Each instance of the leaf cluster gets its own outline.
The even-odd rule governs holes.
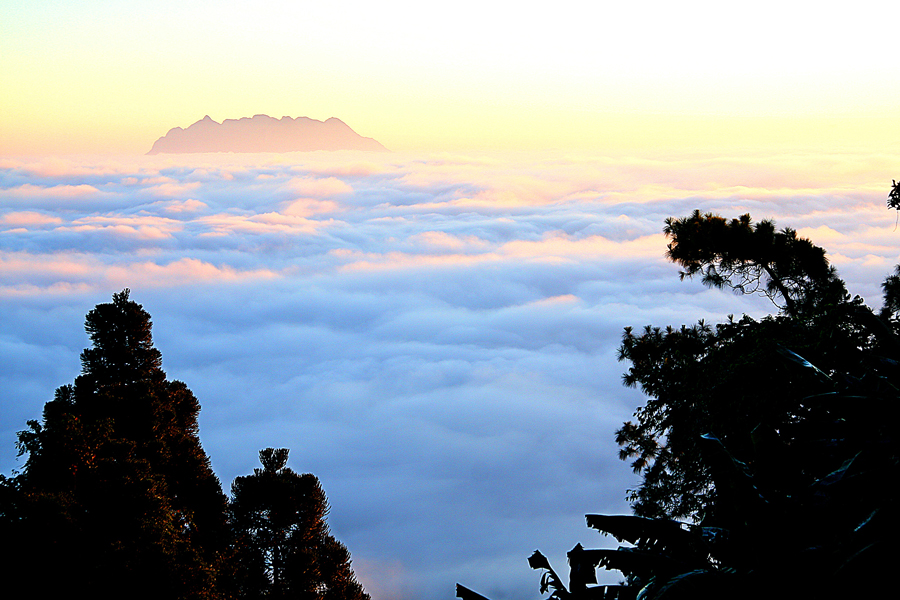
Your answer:
[[[567,554],[570,568],[568,589],[546,560],[532,561],[532,567],[548,570],[542,579],[542,592],[552,589],[551,599],[574,600],[605,598],[654,600],[731,598],[866,597],[882,593],[888,583],[895,555],[894,541],[900,533],[896,481],[900,473],[900,455],[895,424],[900,415],[900,373],[895,365],[885,368],[884,363],[847,369],[823,369],[796,352],[779,346],[772,357],[804,382],[767,390],[789,415],[777,423],[745,421],[744,428],[735,427],[728,442],[711,433],[698,435],[696,450],[709,475],[709,502],[701,516],[685,522],[664,516],[587,515],[587,525],[628,544],[615,549],[583,549],[579,543]],[[625,586],[595,586],[597,567],[621,571],[628,578]],[[856,354],[869,354],[872,350],[857,348]]]
[[[892,188],[889,194],[888,199],[887,206],[893,209],[900,210],[900,184],[896,180],[892,180]]]
[[[893,541],[900,532],[900,520],[895,509],[898,498],[895,482],[900,472],[900,459],[894,422],[900,414],[900,391],[890,381],[858,381],[844,389],[831,377],[832,392],[801,398],[799,403],[810,408],[804,418],[777,431],[760,423],[750,434],[750,445],[740,456],[713,434],[701,437],[705,460],[710,466],[716,492],[714,510],[699,524],[621,515],[587,515],[588,526],[631,544],[614,550],[582,550],[579,545],[569,553],[571,587],[583,579],[585,570],[599,567],[621,571],[628,576],[632,595],[650,600],[678,598],[758,598],[873,596],[884,590],[895,555]],[[823,371],[795,354],[792,362],[819,378]],[[872,423],[870,409],[886,420]],[[585,588],[584,598],[589,597],[591,588]]]
[[[760,294],[766,296],[781,309],[793,316],[800,316],[813,305],[838,300],[846,293],[833,268],[829,265],[824,249],[815,245],[809,240],[798,236],[795,230],[788,228],[776,231],[774,221],[766,220],[754,224],[749,214],[729,220],[711,213],[702,214],[696,209],[689,217],[665,219],[664,233],[671,239],[667,246],[667,257],[684,269],[680,274],[682,279],[699,275],[705,285],[717,288],[729,288],[740,294]]]
[[[732,221],[696,211],[689,217],[667,220],[670,258],[687,268],[684,277],[703,270],[706,283],[717,282],[747,292],[746,282],[734,284],[734,275],[768,278],[767,290],[790,301],[794,310],[757,320],[745,316],[712,326],[702,321],[692,326],[658,328],[647,326],[639,333],[626,327],[617,357],[631,364],[622,378],[624,385],[641,389],[649,398],[616,433],[621,459],[630,461],[633,469],[644,477],[640,486],[628,494],[637,515],[702,521],[715,497],[708,463],[700,450],[700,435],[711,433],[743,452],[750,428],[759,422],[778,430],[805,417],[807,409],[798,400],[812,390],[821,390],[832,383],[801,369],[793,369],[785,359],[785,348],[805,357],[844,386],[859,378],[884,375],[897,365],[892,356],[900,356],[900,345],[893,333],[898,327],[896,295],[900,296],[900,270],[885,282],[886,304],[879,318],[858,297],[852,299],[824,257],[824,251],[786,229],[777,233],[769,220],[754,226],[748,214]]]

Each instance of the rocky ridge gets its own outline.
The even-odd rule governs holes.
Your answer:
[[[207,116],[186,128],[176,127],[155,142],[148,154],[173,153],[199,153],[232,152],[238,153],[340,150],[386,151],[385,147],[374,139],[360,136],[341,120],[333,117],[324,122],[306,117],[293,118],[286,116],[279,119],[259,114],[251,118],[227,119],[220,124]]]

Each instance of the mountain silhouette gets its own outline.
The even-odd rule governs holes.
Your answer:
[[[279,119],[259,114],[251,118],[227,119],[220,124],[207,116],[186,128],[176,127],[157,140],[147,154],[176,153],[233,152],[239,153],[332,150],[351,150],[386,151],[385,147],[374,139],[360,136],[341,120],[333,117],[323,122],[305,117],[294,118],[286,116]]]

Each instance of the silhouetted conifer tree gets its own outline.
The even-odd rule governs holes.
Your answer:
[[[776,231],[771,220],[754,224],[748,214],[732,220],[696,211],[688,217],[667,219],[664,231],[669,238],[668,257],[683,268],[682,277],[700,276],[705,285],[767,295],[781,311],[758,321],[746,315],[712,326],[702,321],[692,326],[625,328],[618,358],[631,364],[623,379],[626,385],[640,388],[649,398],[617,432],[621,459],[631,459],[634,471],[644,476],[640,486],[629,495],[638,516],[701,519],[708,517],[716,498],[710,467],[701,450],[701,434],[712,433],[728,442],[729,449],[741,455],[751,451],[750,431],[759,422],[778,430],[807,417],[808,408],[800,400],[820,383],[814,373],[796,370],[781,352],[786,347],[828,373],[840,373],[845,379],[894,375],[884,356],[896,356],[898,348],[889,319],[880,319],[857,297],[851,298],[823,250],[791,229]],[[886,318],[900,305],[887,293]],[[894,277],[885,282],[886,293],[899,288]]]
[[[12,540],[21,551],[2,567],[38,597],[81,595],[94,598],[199,598],[215,596],[215,571],[228,538],[225,519],[226,499],[198,437],[199,402],[182,382],[166,380],[159,351],[152,344],[150,315],[130,299],[127,289],[89,312],[84,325],[94,345],[81,353],[82,372],[72,385],[62,386],[45,406],[42,422],[28,421],[29,428],[19,433],[19,451],[28,457],[22,474],[0,482],[0,519],[5,545]]]
[[[230,509],[236,547],[237,569],[234,575],[238,597],[249,599],[263,598],[325,600],[370,600],[352,571],[350,555],[345,546],[330,535],[326,521],[328,510],[327,499],[318,479],[313,474],[299,474],[287,467],[288,450],[268,448],[260,451],[261,468],[255,469],[252,475],[236,478],[232,485],[233,498]]]

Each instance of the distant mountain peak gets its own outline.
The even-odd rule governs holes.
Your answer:
[[[332,116],[324,122],[306,117],[293,118],[287,115],[277,119],[264,114],[257,114],[252,117],[243,117],[239,119],[227,119],[219,124],[208,115],[186,128],[174,127],[164,136],[156,140],[148,154],[175,153],[234,152],[238,153],[331,150],[387,151],[385,147],[374,139],[360,136],[341,120]]]

